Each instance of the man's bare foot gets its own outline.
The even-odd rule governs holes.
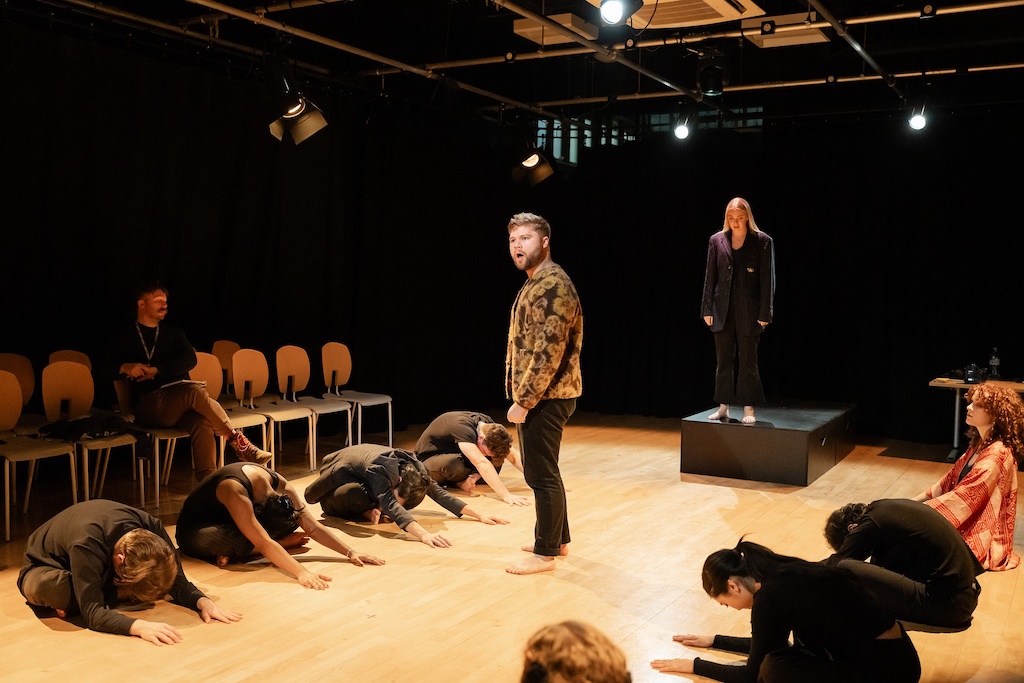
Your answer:
[[[61,619],[66,619],[67,615],[67,614],[66,610],[60,609],[55,609],[56,616]]]
[[[530,553],[534,553],[534,544],[525,544],[521,546],[521,550]],[[559,556],[568,556],[568,549],[567,544],[561,544],[560,549]]]
[[[221,568],[226,567],[229,563],[229,558],[226,556],[218,556],[216,562],[217,566]]]
[[[378,508],[373,508],[364,512],[364,518],[372,524],[377,524],[380,522],[381,514],[381,510]]]
[[[720,404],[719,408],[713,413],[709,415],[707,419],[712,421],[719,420],[728,419],[728,415],[729,407],[727,404]]]
[[[547,571],[553,571],[555,568],[555,558],[532,554],[530,557],[524,558],[506,567],[506,572],[519,575],[539,573]]]
[[[300,547],[304,545],[308,542],[310,537],[301,531],[296,531],[279,541],[280,545],[285,548],[291,548]]]

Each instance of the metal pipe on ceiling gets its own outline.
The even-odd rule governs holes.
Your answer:
[[[237,9],[214,0],[187,0],[188,2],[217,10],[236,17],[249,20],[258,25],[268,26],[277,30],[342,51],[392,66],[402,71],[414,74],[432,80],[440,80],[442,76],[430,70],[408,64],[332,39],[270,19],[263,15]],[[531,104],[525,103],[452,79],[447,80],[455,84],[461,89],[509,106],[529,111],[546,118],[571,120],[562,115]]]
[[[759,29],[736,29],[725,31],[696,33],[636,41],[636,48],[650,48],[685,45],[712,40],[741,38],[760,34]],[[999,0],[985,3],[936,8],[936,16],[980,11],[1004,9],[1024,6],[1024,0]],[[906,11],[849,18],[842,21],[848,26],[861,25],[908,19],[920,20],[920,11]],[[503,55],[432,63],[426,64],[425,68],[436,70],[485,65],[503,64],[507,61]],[[574,56],[594,53],[590,47],[576,47],[517,54],[516,61],[523,61]],[[811,22],[792,25],[776,25],[775,33],[812,29],[830,29],[833,25],[823,19]],[[378,69],[365,74],[380,76],[398,72],[390,69]],[[611,49],[622,50],[625,45],[617,44]]]
[[[162,22],[96,2],[85,0],[63,0],[63,3],[92,11],[100,15],[125,20],[133,24],[145,26],[174,35],[178,35],[201,44],[211,44],[237,51],[243,54],[250,54],[261,58],[266,56],[266,52],[258,48],[223,39],[203,33],[195,32],[183,27]],[[330,72],[325,68],[303,62],[295,62],[296,67],[307,72],[325,76]]]
[[[291,0],[270,5],[258,5],[246,10],[255,13],[270,13],[314,6],[318,6],[343,2],[347,2],[351,0]],[[182,20],[179,24],[184,27],[194,24],[209,24],[232,16],[223,12],[215,12],[202,15]]]

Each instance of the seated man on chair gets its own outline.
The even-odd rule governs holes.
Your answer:
[[[109,500],[95,499],[66,508],[33,532],[27,541],[23,564],[17,580],[18,587],[30,606],[52,609],[60,619],[80,614],[86,627],[96,631],[138,637],[157,645],[179,643],[182,639],[180,632],[170,624],[131,618],[116,610],[118,605],[155,602],[169,594],[175,603],[198,612],[204,623],[213,620],[229,623],[238,621],[242,614],[219,607],[186,579],[175,550],[160,520],[138,509]]]
[[[824,561],[827,565],[848,569],[868,590],[880,606],[887,609],[899,619],[937,627],[962,628],[970,624],[981,589],[976,579],[984,570],[962,537],[943,516],[929,506],[907,499],[882,499],[868,504],[852,503],[836,510],[829,516],[824,532],[827,542],[836,552]]]
[[[112,374],[132,380],[134,410],[137,424],[141,427],[177,427],[189,432],[196,482],[200,481],[216,469],[217,461],[216,435],[225,437],[236,452],[240,460],[266,464],[271,458],[271,454],[256,447],[241,432],[233,429],[222,406],[208,395],[204,386],[190,381],[188,372],[197,364],[195,350],[181,330],[163,322],[167,312],[168,290],[161,283],[155,281],[142,285],[137,292],[136,319],[133,326],[125,328],[113,341],[110,348]]]
[[[498,476],[503,463],[507,461],[522,472],[520,458],[505,427],[484,414],[470,411],[452,411],[443,414],[433,420],[426,428],[415,446],[415,454],[424,464],[432,479],[442,486],[455,484],[468,493],[473,493],[477,482],[482,478],[508,505],[523,506],[531,504],[528,498],[511,494]]]

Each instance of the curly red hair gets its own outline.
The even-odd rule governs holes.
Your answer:
[[[1002,441],[1013,453],[1019,464],[1024,456],[1024,401],[1015,390],[989,382],[971,388],[967,393],[968,403],[974,403],[988,412],[994,421],[993,427],[982,442],[978,430],[972,426],[968,432],[972,444],[978,451],[996,441]]]

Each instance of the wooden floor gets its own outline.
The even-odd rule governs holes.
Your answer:
[[[217,602],[245,613],[244,621],[231,625],[201,623],[193,612],[163,602],[138,616],[172,623],[186,638],[176,646],[155,647],[138,639],[94,633],[55,618],[37,619],[18,593],[15,580],[27,531],[71,501],[57,464],[43,471],[28,517],[15,513],[15,540],[0,546],[0,679],[15,681],[255,681],[519,681],[523,642],[542,624],[567,619],[587,620],[605,631],[628,655],[635,683],[673,680],[648,668],[650,659],[687,655],[686,649],[670,640],[676,632],[749,634],[749,613],[724,608],[708,598],[700,587],[699,570],[709,551],[731,546],[743,534],[778,551],[816,560],[828,554],[820,530],[828,513],[843,503],[914,495],[943,474],[947,464],[880,456],[881,446],[859,445],[843,462],[807,488],[679,475],[679,420],[620,416],[576,415],[563,440],[562,470],[568,486],[573,543],[553,574],[510,576],[502,568],[519,555],[518,545],[532,540],[533,508],[510,508],[490,494],[472,500],[473,507],[511,519],[509,526],[491,526],[450,516],[428,500],[414,512],[428,530],[445,532],[455,547],[433,550],[405,536],[394,525],[364,526],[338,522],[339,532],[358,549],[386,558],[387,566],[355,568],[313,544],[303,560],[335,579],[327,592],[308,591],[270,565],[218,568],[184,557],[188,577]],[[1024,682],[1024,574],[1019,570],[982,575],[983,595],[972,626],[962,633],[911,633],[924,665],[923,682]],[[180,455],[160,510],[149,509],[171,526],[189,485],[188,458]],[[303,487],[312,478],[302,465],[301,446],[289,440],[280,471]],[[135,503],[126,464],[109,475],[107,497]],[[505,467],[504,478],[513,492],[530,494],[520,474]],[[396,445],[410,447],[422,426],[396,434]],[[331,440],[323,439],[320,452],[329,452]],[[730,655],[710,653],[724,662]]]

